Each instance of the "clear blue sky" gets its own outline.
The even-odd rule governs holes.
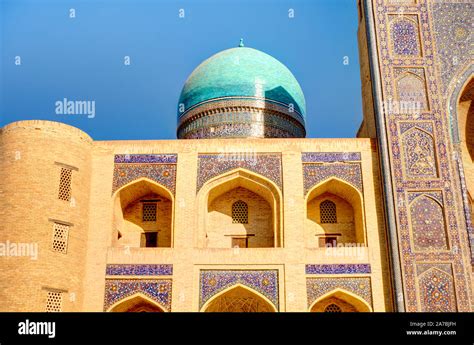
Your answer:
[[[17,120],[42,119],[65,122],[80,128],[97,140],[124,139],[176,139],[176,110],[181,89],[187,77],[200,62],[219,51],[237,46],[240,38],[244,37],[245,45],[266,52],[282,62],[292,71],[304,91],[307,107],[307,137],[354,137],[362,119],[360,82],[357,41],[357,13],[356,0],[94,0],[0,0],[0,126]],[[96,117],[91,119],[84,115],[56,115],[55,102],[64,98],[71,100],[93,100],[96,104]],[[131,56],[131,66],[124,65],[124,56]],[[179,9],[185,9],[185,18],[179,18]],[[21,56],[21,65],[15,65],[15,56]],[[288,18],[289,8],[294,9],[294,18]],[[70,18],[70,8],[75,9],[76,18]],[[343,65],[344,56],[349,56],[349,65]]]

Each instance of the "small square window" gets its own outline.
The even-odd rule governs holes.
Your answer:
[[[237,224],[248,224],[248,204],[243,201],[239,200],[239,201],[234,202],[232,206],[232,223]]]
[[[68,241],[68,235],[70,226],[68,225],[58,223],[54,223],[53,227],[52,250],[56,252],[65,254],[67,253]]]
[[[336,207],[335,203],[329,200],[326,200],[320,203],[320,220],[322,224],[327,223],[337,223],[337,220]]]
[[[71,200],[71,186],[72,174],[72,170],[67,168],[62,168],[61,167],[59,188],[58,197],[60,200],[69,201]]]
[[[145,222],[154,222],[156,221],[157,205],[156,203],[144,203],[143,206],[143,215],[142,220]]]
[[[61,312],[62,308],[63,292],[53,291],[47,291],[46,310],[44,311],[49,312]]]

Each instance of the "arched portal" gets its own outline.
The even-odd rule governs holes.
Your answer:
[[[109,312],[164,312],[164,309],[158,304],[154,301],[147,297],[141,294],[137,294],[135,295],[120,301],[108,309]]]
[[[368,303],[362,299],[355,295],[347,291],[341,289],[337,289],[322,296],[312,303],[309,309],[310,312],[369,312],[373,310]]]
[[[199,228],[197,242],[197,247],[218,248],[225,248],[240,247],[253,248],[278,247],[282,245],[282,233],[281,222],[282,207],[280,191],[274,183],[262,176],[243,169],[238,169],[217,177],[206,183],[198,193],[197,212]]]
[[[474,77],[471,76],[460,91],[456,105],[457,122],[459,125],[458,135],[459,133],[459,147],[460,147],[464,173],[469,196],[474,195],[474,101],[473,103],[474,95]],[[470,197],[468,201],[471,208],[471,219],[473,215],[474,217],[472,200]]]
[[[255,291],[242,285],[237,285],[222,292],[215,297],[203,306],[202,311],[209,312],[275,312],[276,310],[272,303]]]
[[[354,187],[346,182],[336,178],[331,178],[320,183],[311,189],[306,198],[306,202],[305,241],[307,247],[320,247],[333,246],[339,244],[351,244],[366,245],[364,226],[364,219],[362,197],[360,192]]]
[[[146,178],[129,183],[118,190],[114,195],[114,233],[113,244],[117,246],[142,247],[171,247],[173,242],[172,230],[173,218],[174,198],[171,192],[163,186]]]

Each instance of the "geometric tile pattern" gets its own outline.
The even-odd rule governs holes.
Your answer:
[[[274,304],[277,310],[279,309],[278,270],[200,270],[200,308],[213,296],[226,289],[237,284],[240,284],[255,290],[263,295]]]
[[[463,70],[465,66],[472,62],[473,55],[472,48],[472,29],[474,24],[472,12],[474,14],[474,3],[468,0],[462,1],[442,0],[444,1],[433,1],[432,7],[433,25],[434,36],[436,41],[437,57],[439,62],[438,69],[443,90],[446,91],[458,72]]]
[[[330,163],[326,164],[306,163],[303,166],[304,188],[305,196],[311,188],[321,182],[332,177],[336,177],[350,184],[360,191],[362,191],[362,178],[361,165],[358,163]]]
[[[171,279],[106,279],[104,303],[104,311],[117,302],[121,300],[140,292],[158,303],[166,309],[166,311],[171,311],[172,291],[172,283]]]
[[[113,180],[113,187],[112,194],[121,187],[135,180],[142,178],[147,178],[160,184],[166,187],[174,194],[175,192],[177,155],[173,154],[150,155],[152,154],[142,155],[135,154],[133,155],[115,155],[114,173]]]
[[[420,294],[421,311],[426,312],[453,312],[457,311],[455,297],[451,265],[449,264],[417,264],[417,270]]]
[[[395,55],[415,55],[417,56],[421,54],[421,49],[418,25],[418,19],[416,15],[391,15],[389,19],[391,21],[390,26],[390,30],[392,42],[392,50]]]
[[[448,250],[446,231],[443,209],[440,203],[436,200],[425,194],[423,194],[410,203],[410,211],[411,223],[414,246],[414,250]]]
[[[164,276],[173,274],[173,266],[170,264],[108,264],[106,267],[106,275],[131,276]]]
[[[307,274],[371,274],[371,269],[370,264],[307,264],[305,269]]]
[[[338,288],[345,290],[354,294],[363,299],[372,307],[372,300],[371,283],[369,277],[353,277],[349,278],[306,278],[307,294],[307,303],[309,308],[318,298]]]
[[[228,171],[238,168],[244,168],[268,178],[281,188],[282,188],[281,154],[269,153],[235,152],[237,153],[209,154],[199,154],[198,160],[197,192],[209,180]]]

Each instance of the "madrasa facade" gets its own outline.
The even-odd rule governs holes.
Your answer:
[[[472,20],[473,4],[471,0],[358,0],[358,37],[362,87],[363,121],[354,139],[306,139],[305,121],[306,115],[304,92],[289,69],[269,54],[242,45],[215,54],[199,65],[185,82],[177,108],[177,140],[129,141],[96,141],[79,129],[62,123],[34,120],[6,124],[0,131],[0,267],[0,307],[2,311],[103,311],[342,312],[421,311],[464,312],[473,310],[474,234],[471,221],[474,192],[474,145]],[[37,245],[36,257],[18,256],[22,244]]]

